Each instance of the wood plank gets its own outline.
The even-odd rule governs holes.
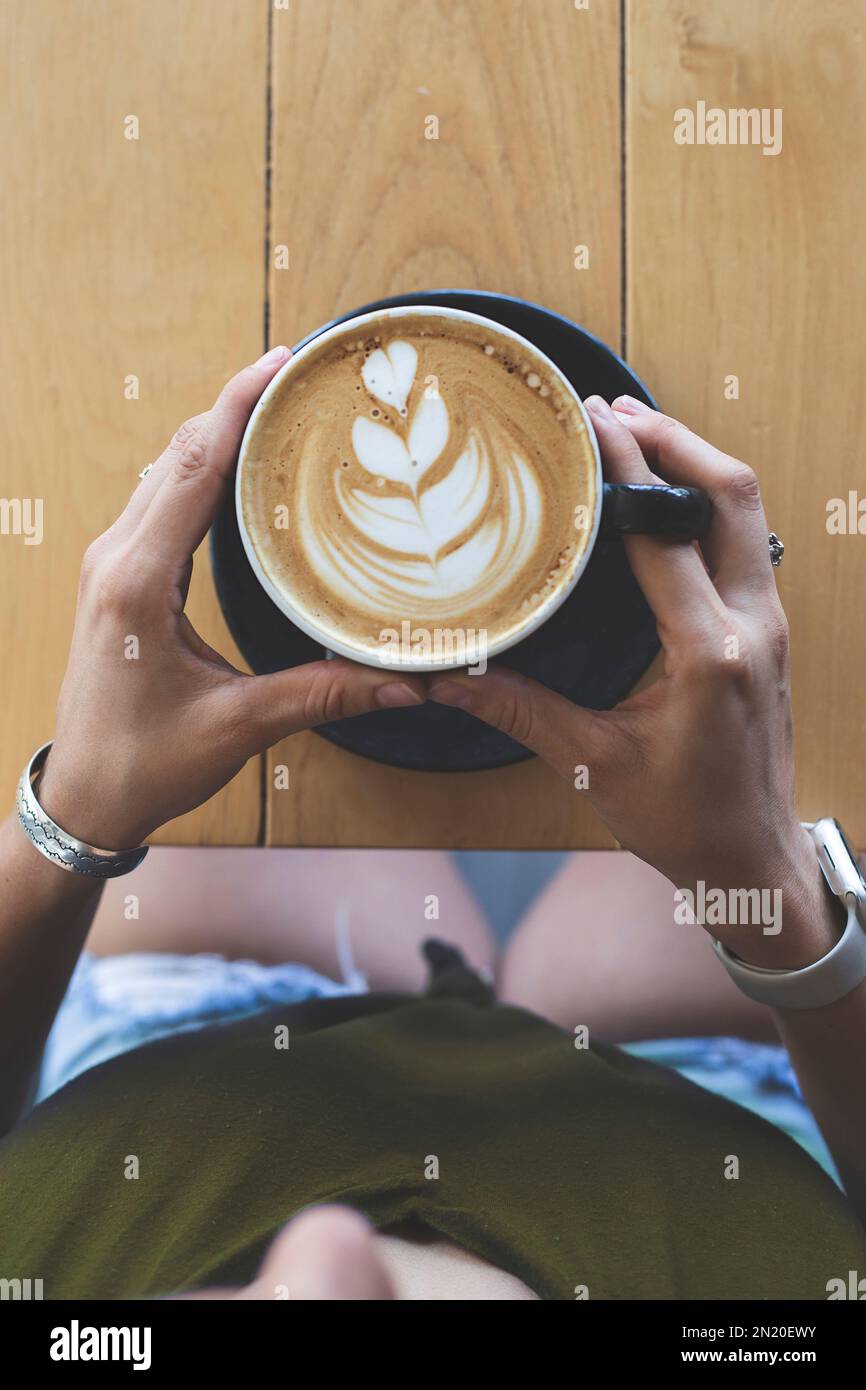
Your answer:
[[[43,498],[45,541],[26,548],[16,537],[0,537],[0,629],[7,658],[8,700],[0,772],[7,804],[26,756],[52,732],[55,702],[69,641],[80,558],[88,540],[108,525],[123,506],[142,466],[155,457],[182,419],[207,407],[228,375],[261,352],[263,284],[264,141],[267,10],[242,0],[152,0],[147,4],[78,0],[74,7],[9,0],[0,7],[0,50],[7,56],[1,86],[4,201],[0,269],[6,331],[0,339],[0,364],[6,433],[2,494]],[[259,769],[254,761],[231,787],[199,812],[165,828],[158,838],[175,842],[255,843],[259,822]],[[231,658],[234,654],[215,601],[205,551],[198,556],[189,612],[200,633]],[[139,377],[139,400],[124,398],[125,377]],[[138,116],[140,139],[124,139],[124,120]]]
[[[866,537],[827,534],[827,502],[861,486],[866,417],[860,403],[866,358],[861,326],[866,312],[866,269],[861,252],[866,206],[866,54],[860,0],[762,0],[641,0],[628,6],[629,92],[627,138],[628,341],[630,358],[667,409],[727,451],[749,461],[760,475],[769,524],[787,543],[778,586],[790,620],[799,806],[804,819],[834,813],[859,845],[866,845],[866,800],[863,796],[866,652],[860,637]],[[674,112],[702,101],[717,108],[782,108],[782,153],[766,157],[757,146],[676,145],[673,138]],[[739,377],[739,400],[725,399],[725,378]]]
[[[293,341],[334,315],[382,295],[443,286],[496,289],[542,302],[579,320],[616,345],[620,326],[619,0],[594,0],[590,10],[518,0],[412,0],[300,0],[286,12],[274,12],[274,150],[271,242],[289,247],[289,269],[272,271],[273,338]],[[436,776],[380,768],[305,735],[274,751],[273,759],[297,769],[287,792],[270,792],[269,839],[278,844],[487,846],[525,848],[572,845],[606,847],[613,843],[587,803],[545,768],[529,765],[486,774]],[[575,270],[574,247],[589,246],[589,270]],[[425,121],[432,115],[439,120],[439,139],[425,139]]]

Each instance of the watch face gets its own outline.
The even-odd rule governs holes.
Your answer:
[[[850,849],[840,825],[835,819],[827,818],[816,823],[811,830],[815,842],[820,865],[830,888],[838,897],[855,898],[866,908],[866,884],[858,861]]]

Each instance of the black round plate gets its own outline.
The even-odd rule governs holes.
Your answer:
[[[610,708],[626,695],[659,651],[655,621],[632,574],[622,543],[599,539],[585,571],[571,595],[540,629],[501,656],[502,664],[532,676],[574,702],[597,709]],[[430,703],[417,708],[377,712],[318,727],[317,732],[334,743],[368,758],[407,769],[437,771],[482,770],[518,762],[530,756],[525,748],[466,713]],[[583,397],[596,393],[610,400],[624,392],[655,405],[644,385],[612,350],[580,326],[540,306],[500,294],[445,289],[383,299],[340,316],[335,323],[359,314],[404,304],[447,306],[473,312],[510,327],[540,347],[559,367]],[[236,520],[234,491],[231,487],[211,533],[211,557],[216,589],[226,620],[240,651],[254,672],[267,673],[323,658],[324,649],[294,626],[273,604],[256,579],[246,558]],[[328,323],[303,340],[317,336]]]

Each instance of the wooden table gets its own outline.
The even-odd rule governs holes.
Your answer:
[[[832,812],[866,845],[863,773],[866,651],[859,640],[866,536],[827,534],[827,504],[862,482],[866,186],[866,63],[863,0],[533,0],[44,0],[5,0],[1,7],[4,198],[0,259],[4,313],[0,366],[6,428],[2,496],[44,499],[43,544],[0,535],[0,609],[6,713],[0,761],[7,800],[26,755],[51,732],[84,544],[116,516],[137,476],[182,419],[208,405],[225,377],[271,342],[294,341],[325,319],[380,295],[445,285],[497,289],[539,301],[578,320],[625,354],[668,410],[759,470],[770,523],[788,545],[778,582],[791,620],[800,810],[807,817]],[[269,761],[291,767],[289,790],[273,791],[272,769],[251,764],[221,795],[159,836],[172,843],[598,848],[613,844],[586,801],[536,763],[479,775],[437,777],[377,767],[307,733],[274,750]],[[675,111],[715,107],[783,109],[783,152],[767,157],[757,145],[676,144]],[[233,657],[202,552],[197,563],[190,612],[206,638]]]

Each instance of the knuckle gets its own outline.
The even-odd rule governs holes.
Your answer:
[[[681,454],[688,439],[691,435],[691,431],[680,421],[673,417],[662,415],[657,419],[653,421],[655,445],[661,461]]]
[[[108,615],[118,614],[127,608],[130,596],[126,584],[111,567],[104,567],[95,577],[90,597],[93,606],[98,613]]]
[[[346,687],[339,674],[325,670],[314,674],[304,694],[303,705],[303,720],[306,725],[312,725],[339,720],[345,717],[348,712],[348,700]]]
[[[778,668],[784,671],[787,667],[790,649],[790,630],[788,618],[780,607],[777,612],[773,613],[767,623],[767,636],[770,653]]]
[[[94,574],[90,589],[89,598],[97,612],[112,616],[124,614],[140,604],[145,586],[134,562],[125,552],[121,552],[106,563],[102,563]]]
[[[499,714],[494,722],[502,732],[524,746],[531,747],[535,741],[534,737],[537,729],[537,719],[531,702],[516,692],[507,694],[503,699]]]
[[[686,427],[678,420],[673,417],[662,415],[659,419],[656,427],[659,435],[662,440],[667,439],[673,436],[678,436],[686,432]]]
[[[721,623],[691,643],[684,656],[683,665],[688,675],[695,680],[714,683],[724,679],[737,684],[748,678],[751,668],[750,654],[743,632],[733,625]]]
[[[80,574],[82,583],[87,584],[91,581],[103,563],[107,554],[109,540],[108,533],[104,533],[90,542],[83,555]]]
[[[735,504],[748,510],[757,510],[761,505],[760,484],[756,473],[749,465],[735,461],[721,491]]]
[[[175,471],[181,476],[197,476],[206,464],[207,456],[207,442],[206,415],[201,415],[185,421],[175,433],[170,444],[170,448],[174,456]]]

